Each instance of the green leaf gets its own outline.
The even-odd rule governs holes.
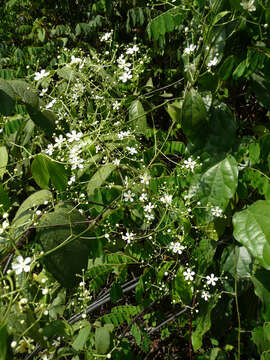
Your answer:
[[[106,324],[104,327],[97,327],[95,333],[95,344],[96,350],[98,353],[99,354],[104,354],[108,353],[111,348],[112,342],[112,338],[111,334],[113,329],[113,325]]]
[[[181,123],[182,113],[182,104],[180,102],[176,101],[173,103],[168,105],[168,109],[167,110],[171,118],[175,123],[179,124]]]
[[[137,132],[144,133],[147,129],[147,122],[145,112],[143,107],[140,101],[138,100],[136,100],[132,102],[129,109],[129,120],[131,124]]]
[[[270,201],[264,200],[258,200],[246,209],[240,212],[235,213],[233,217],[234,237],[238,241],[249,250],[253,257],[257,258],[260,262],[265,268],[269,269],[270,267],[267,263],[270,263],[267,257],[264,259],[263,252],[265,244],[270,243],[270,225],[269,218],[268,214],[270,213]]]
[[[12,115],[15,105],[15,95],[12,88],[8,83],[8,82],[3,79],[0,78],[0,114],[7,116]]]
[[[260,161],[260,144],[258,142],[254,142],[254,143],[249,144],[249,153],[250,163],[252,166],[256,164]]]
[[[90,180],[87,185],[87,190],[88,196],[91,196],[97,188],[101,187],[101,186],[110,175],[116,168],[116,165],[110,163],[100,167]]]
[[[51,160],[47,162],[48,169],[52,185],[59,191],[63,191],[66,189],[68,180],[66,171],[64,165]]]
[[[111,288],[110,291],[110,298],[113,303],[116,303],[118,300],[122,298],[123,294],[122,288],[120,284],[118,283],[114,283]]]
[[[237,188],[238,182],[238,169],[236,160],[232,156],[228,156],[228,157],[211,167],[204,173],[200,177],[190,188],[190,193],[197,197],[201,202],[204,207],[208,204],[215,206],[219,206],[223,210],[225,210],[227,206],[229,201],[234,195]]]
[[[43,336],[50,338],[54,336],[65,336],[69,337],[72,332],[72,329],[68,322],[64,320],[56,320],[47,326],[43,328],[43,333],[42,331]]]
[[[65,308],[66,302],[65,304],[66,295],[66,291],[67,290],[63,289],[57,294],[57,296],[52,302],[49,306],[49,314],[52,319],[56,320],[58,315],[61,316],[63,315]]]
[[[252,91],[254,92],[257,99],[263,106],[269,110],[270,110],[270,84],[265,77],[261,74],[254,73],[251,77],[252,79]]]
[[[261,269],[257,270],[255,274],[251,277],[252,282],[254,286],[254,291],[256,295],[260,300],[262,304],[261,310],[262,318],[266,321],[270,322],[270,272],[267,270],[261,268]]]
[[[202,344],[203,337],[206,332],[210,330],[211,326],[211,313],[214,308],[215,307],[217,302],[215,297],[213,297],[207,302],[205,302],[200,305],[200,311],[198,317],[196,321],[197,325],[195,330],[192,334],[192,342],[193,348],[195,352],[199,350],[201,348]]]
[[[5,174],[7,163],[8,165],[8,154],[7,150],[5,146],[0,146],[0,179],[2,179],[4,174]]]
[[[0,182],[0,204],[2,205],[2,209],[5,211],[7,211],[8,210],[10,206],[10,202],[8,194],[5,189],[4,189],[2,184]]]
[[[81,329],[75,340],[74,340],[72,344],[72,348],[77,351],[83,350],[84,347],[86,343],[89,338],[89,337],[91,330],[91,325],[89,324]]]
[[[236,79],[237,79],[243,76],[245,72],[246,68],[246,60],[243,60],[236,68],[233,73],[233,78]]]
[[[138,325],[136,323],[134,324],[133,324],[130,330],[131,335],[133,336],[135,340],[137,345],[140,345],[142,340],[142,333]]]
[[[48,158],[41,154],[37,154],[35,158],[32,163],[31,168],[32,175],[37,184],[41,188],[45,189],[49,189],[49,183],[50,177],[47,164],[48,160],[46,159]]]
[[[195,144],[197,143],[200,144],[203,140],[203,135],[208,126],[206,109],[202,98],[196,90],[192,88],[186,95],[183,103],[182,112],[182,128],[185,134],[190,141]]]
[[[67,288],[71,288],[75,286],[79,279],[76,275],[81,273],[83,269],[87,269],[88,256],[90,247],[89,240],[81,238],[80,235],[84,233],[85,237],[88,228],[86,218],[80,214],[80,212],[71,205],[63,203],[59,203],[55,208],[54,212],[45,214],[41,217],[37,231],[37,237],[45,253],[43,261],[46,268],[59,282],[63,286]]]
[[[70,67],[72,66],[65,66],[57,70],[57,74],[61,77],[69,81],[74,81],[76,78],[76,72]]]
[[[228,56],[224,62],[223,62],[218,71],[218,73],[219,79],[225,81],[229,79],[232,73],[233,68],[235,64],[236,60],[234,55],[230,55],[232,56]]]
[[[8,326],[4,325],[0,328],[0,360],[6,360],[7,350],[7,344],[8,336],[7,327]]]
[[[191,301],[192,297],[192,289],[189,283],[185,279],[184,275],[183,274],[184,270],[184,266],[180,266],[178,270],[175,278],[172,285],[172,297],[175,302],[180,302],[189,305]]]
[[[262,326],[260,326],[253,329],[252,334],[252,341],[256,344],[258,351],[259,354],[262,354],[265,352],[268,352],[270,348],[270,339],[269,335],[270,331],[270,324],[268,323],[266,323]],[[261,360],[267,359],[262,355]]]
[[[223,266],[223,271],[228,272],[234,277],[236,272],[239,276],[249,276],[251,271],[250,268],[252,263],[252,259],[247,249],[243,246],[239,247],[237,246],[233,249],[231,249],[230,253],[225,262]]]

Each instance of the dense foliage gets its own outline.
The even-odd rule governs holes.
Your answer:
[[[0,5],[2,17],[0,28],[0,216],[0,359],[110,359],[261,359],[270,360],[270,174],[270,39],[270,0],[121,0],[77,1],[9,0]]]

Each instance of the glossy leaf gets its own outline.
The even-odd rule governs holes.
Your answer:
[[[107,324],[102,327],[97,327],[95,333],[95,343],[96,351],[100,354],[104,354],[108,353],[110,349],[112,344],[112,340],[111,333],[113,329],[113,327],[114,326]]]
[[[92,177],[90,181],[88,182],[87,186],[87,190],[88,196],[91,196],[97,188],[101,187],[105,181],[116,168],[116,165],[110,163],[100,167],[97,171]]]
[[[238,241],[249,250],[252,255],[259,260],[262,265],[266,268],[270,268],[264,259],[263,253],[264,247],[266,243],[270,243],[270,225],[269,218],[268,214],[270,213],[270,201],[264,200],[260,200],[249,206],[244,210],[233,215],[234,238]]]
[[[0,78],[0,114],[7,116],[12,115],[15,105],[15,95],[13,90],[6,80]]]
[[[83,350],[84,347],[86,343],[89,338],[89,337],[91,330],[91,326],[90,324],[80,329],[79,333],[75,339],[72,344],[72,348],[77,351]]]
[[[129,109],[129,119],[130,123],[134,128],[137,131],[143,133],[146,131],[147,127],[147,122],[145,112],[143,107],[140,101],[138,100],[136,100],[132,102]]]
[[[31,168],[32,175],[34,179],[39,186],[41,188],[45,189],[49,189],[49,183],[50,177],[47,164],[47,159],[44,155],[40,154],[35,157],[35,158],[32,163]]]
[[[87,268],[88,257],[90,245],[89,246],[88,240],[81,238],[80,235],[85,233],[87,229],[87,220],[72,205],[61,203],[55,207],[55,212],[44,214],[41,218],[39,224],[40,227],[37,231],[37,238],[40,242],[45,254],[43,261],[46,268],[59,282],[63,286],[67,288],[71,288],[75,286],[79,279],[76,275],[81,273],[83,269]]]
[[[5,146],[0,146],[0,179],[2,179],[6,171],[6,167],[8,163],[8,154],[7,150]]]

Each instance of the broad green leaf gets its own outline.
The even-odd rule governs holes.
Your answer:
[[[265,352],[268,352],[270,348],[270,339],[269,335],[270,331],[270,324],[268,323],[266,323],[262,326],[260,326],[253,329],[252,334],[252,341],[256,344],[258,351],[259,354],[262,354]],[[269,360],[270,358],[265,358],[263,354],[262,356],[259,358],[262,360]]]
[[[0,146],[0,179],[3,179],[3,175],[5,174],[7,163],[8,165],[8,154],[7,150],[5,146]]]
[[[66,301],[66,291],[67,290],[63,289],[57,294],[57,296],[52,302],[49,306],[49,309],[48,309],[50,317],[55,320],[56,320],[58,315],[61,316],[63,315],[65,309]]]
[[[261,312],[262,318],[266,321],[270,322],[270,274],[269,270],[267,270],[260,268],[262,269],[257,270],[255,274],[251,276],[251,280],[254,286],[254,291],[262,303]]]
[[[142,333],[138,325],[136,323],[134,324],[133,324],[130,330],[131,335],[133,336],[135,340],[137,345],[140,345],[142,340]]]
[[[66,189],[68,180],[66,171],[64,165],[54,161],[49,160],[47,164],[50,177],[52,185],[59,191],[63,191]]]
[[[237,79],[243,76],[245,72],[246,68],[246,61],[244,60],[241,62],[240,63],[236,68],[233,73],[233,78],[236,79]]]
[[[232,156],[228,156],[228,157],[211,167],[204,173],[200,177],[190,188],[190,194],[196,196],[201,202],[204,207],[208,204],[214,206],[219,206],[223,210],[225,210],[227,206],[229,201],[234,195],[237,188],[238,182],[238,169],[236,160]]]
[[[87,190],[88,196],[91,196],[97,188],[101,187],[105,181],[116,168],[116,165],[110,163],[100,167],[90,180],[87,185]]]
[[[211,313],[215,306],[216,306],[216,302],[217,302],[215,297],[213,297],[207,302],[205,302],[200,305],[200,309],[198,317],[196,323],[197,321],[196,329],[192,333],[192,342],[193,348],[195,352],[199,350],[201,348],[202,344],[203,337],[207,331],[209,331],[211,327]]]
[[[43,110],[41,111],[39,107],[37,108],[27,105],[27,110],[31,118],[35,124],[41,128],[51,137],[55,130],[55,124],[56,118],[55,114],[51,111],[47,110]],[[39,103],[41,107],[44,105],[41,100]]]
[[[260,161],[260,144],[258,142],[254,142],[249,144],[249,153],[250,163],[252,166],[256,164]]]
[[[184,132],[187,137],[192,143],[199,144],[204,140],[204,133],[208,126],[206,109],[203,101],[201,96],[196,90],[192,88],[186,95],[183,103],[182,112],[182,128]]]
[[[116,303],[118,300],[122,298],[123,294],[122,288],[120,284],[118,283],[114,283],[111,288],[110,291],[110,298],[113,303]]]
[[[5,123],[5,124],[3,127],[3,132],[8,136],[14,133],[19,129],[21,125],[24,121],[23,116],[19,114],[20,115],[16,115],[11,118],[12,117],[9,117],[9,121]]]
[[[175,302],[180,302],[189,305],[192,298],[192,289],[190,285],[185,279],[184,275],[183,274],[184,270],[184,266],[180,266],[178,270],[175,278],[172,285],[172,297]]]
[[[49,189],[49,183],[50,177],[47,164],[47,157],[41,154],[38,154],[35,158],[32,163],[31,168],[32,175],[34,179],[39,186],[41,188],[45,189]]]
[[[212,33],[211,31],[209,42],[210,50],[208,55],[206,59],[206,64],[207,64],[215,58],[217,57],[219,61],[221,60],[226,42],[226,33],[225,26],[218,26],[220,27],[213,28]]]
[[[229,79],[232,73],[233,68],[235,64],[236,60],[234,55],[232,55],[227,57],[220,67],[218,71],[219,79],[225,81]]]
[[[73,340],[72,346],[74,350],[78,351],[83,350],[84,347],[86,343],[89,338],[89,337],[91,330],[91,325],[89,324],[80,330],[79,333],[74,341]]]
[[[175,101],[174,103],[168,105],[168,109],[167,110],[171,118],[175,123],[179,124],[181,123],[182,111],[182,104],[179,102]]]
[[[104,354],[108,353],[111,348],[112,342],[112,335],[113,325],[112,325],[107,324],[102,327],[97,327],[95,333],[95,344],[96,350],[98,353],[99,354]]]
[[[88,227],[86,218],[80,214],[80,212],[71,205],[62,203],[60,203],[55,208],[54,212],[45,214],[41,217],[37,231],[37,237],[46,255],[42,259],[46,268],[59,282],[63,286],[67,288],[71,288],[75,286],[79,279],[76,275],[81,273],[83,269],[87,268],[88,257],[90,245],[89,240],[81,238],[80,235],[83,234],[87,236],[86,232]]]
[[[239,247],[237,246],[233,249],[231,249],[230,253],[225,262],[223,266],[223,271],[228,272],[234,277],[236,272],[239,276],[249,276],[251,271],[252,258],[250,254],[247,249],[243,246]]]
[[[258,201],[249,206],[245,210],[238,212],[234,214],[233,219],[234,235],[235,239],[248,249],[253,256],[258,259],[263,266],[268,269],[270,268],[264,259],[263,254],[264,247],[266,243],[270,243],[270,225],[269,218],[268,214],[270,213],[270,201],[264,200],[258,200]]]
[[[54,336],[60,336],[64,337],[66,336],[70,336],[72,332],[72,329],[68,322],[64,320],[55,320],[47,326],[46,325],[43,329],[42,335],[48,337],[48,338],[52,338]]]
[[[8,83],[6,80],[0,78],[0,114],[7,116],[12,115],[15,105],[15,95],[12,88]]]
[[[129,109],[129,120],[131,124],[137,132],[144,133],[147,129],[147,122],[145,112],[143,107],[140,101],[138,100],[136,100],[132,102]]]
[[[26,104],[36,109],[39,105],[39,98],[37,92],[31,85],[26,82],[22,80],[9,80],[8,83],[12,88],[15,94]]]
[[[235,140],[236,132],[236,123],[234,119],[233,115],[229,109],[225,104],[220,104],[219,106],[214,108],[211,112],[211,115],[209,123],[209,128],[208,135],[206,139],[206,144],[204,148],[205,151],[211,153],[215,152],[216,153],[220,153],[229,151],[234,144]]]
[[[10,230],[10,236],[12,236],[13,240],[19,240],[19,238],[27,228],[31,225],[33,221],[34,209],[31,209],[40,205],[44,205],[45,202],[51,202],[53,199],[52,193],[47,190],[41,190],[36,192],[28,197],[22,204],[19,208],[14,218],[12,223],[12,227]]]
[[[254,92],[257,99],[263,106],[269,110],[270,110],[270,84],[265,77],[261,74],[254,73],[251,77],[252,77],[252,91]]]
[[[57,74],[61,77],[69,81],[74,81],[76,78],[76,72],[70,67],[72,66],[65,66],[57,70]]]

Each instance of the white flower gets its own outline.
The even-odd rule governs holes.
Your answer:
[[[40,94],[41,97],[45,96],[44,95],[48,90],[48,88],[44,89],[43,88]]]
[[[131,147],[127,146],[126,148],[129,152],[132,156],[133,155],[137,153],[137,150],[133,147]]]
[[[130,131],[129,130],[127,131],[123,131],[118,134],[117,133],[117,137],[121,140],[126,137],[130,135]]]
[[[172,195],[165,194],[164,196],[160,198],[160,201],[165,204],[167,205],[165,206],[171,205],[172,201]]]
[[[72,166],[71,169],[74,170],[78,168],[82,169],[83,168],[83,164],[84,160],[76,156],[72,156],[74,157],[70,157],[69,160]]]
[[[191,156],[190,158],[189,156],[188,160],[184,160],[184,167],[187,169],[191,169],[192,173],[194,170],[194,168],[196,165],[197,164],[196,161],[192,160]]]
[[[68,181],[68,185],[70,185],[75,182],[75,176],[71,176],[70,180]]]
[[[107,32],[102,36],[100,40],[103,41],[107,41],[111,39],[112,35],[112,30],[111,32]]]
[[[248,12],[256,11],[256,6],[255,8],[254,1],[256,0],[251,0],[247,1],[243,1],[239,4],[243,7],[244,10],[250,11]]]
[[[222,209],[217,206],[213,208],[211,208],[212,215],[216,217],[221,217],[222,215]]]
[[[217,65],[218,61],[218,58],[215,56],[213,60],[209,61],[209,63],[207,65],[208,68],[212,68],[210,67]]]
[[[79,132],[78,134],[75,130],[72,130],[71,133],[67,133],[66,135],[67,135],[69,143],[70,142],[77,141],[81,140],[80,139],[83,135],[83,134]]]
[[[148,200],[147,194],[146,193],[142,193],[140,197],[139,198],[140,201],[143,202]]]
[[[71,59],[70,65],[75,64],[81,63],[82,61],[82,59],[78,58],[77,58],[73,55],[72,54]]]
[[[212,273],[209,277],[209,274],[206,278],[207,280],[207,284],[210,285],[215,286],[217,281],[218,281],[218,278]]]
[[[187,72],[194,72],[196,69],[196,65],[192,63],[188,64],[187,64],[184,69],[186,73]]]
[[[36,72],[35,75],[34,80],[38,81],[39,80],[49,75],[49,72],[45,72],[47,71],[43,69],[39,72]]]
[[[144,211],[150,213],[151,213],[153,208],[154,208],[154,206],[150,201],[148,204],[144,206]]]
[[[66,141],[66,137],[65,139],[62,134],[60,135],[58,135],[60,136],[55,138],[55,142],[54,147],[59,148],[61,148],[62,144]]]
[[[190,46],[184,49],[184,54],[189,55],[194,52],[194,51],[196,48],[197,47],[193,44],[190,45]]]
[[[132,202],[134,201],[134,197],[135,195],[136,194],[132,193],[129,189],[127,193],[126,191],[123,195],[124,195],[124,201],[127,202],[129,201]]]
[[[142,184],[149,185],[149,182],[151,178],[147,173],[142,174],[144,175],[140,175],[141,181]]]
[[[43,290],[42,288],[42,294],[44,295],[48,294],[49,290],[48,288],[44,288]]]
[[[193,281],[194,279],[195,272],[193,270],[192,272],[190,268],[187,269],[187,270],[183,272],[183,274],[185,278],[186,281]]]
[[[46,105],[46,109],[49,109],[55,104],[56,100],[57,99],[53,99],[51,102]]]
[[[126,241],[127,241],[128,245],[134,238],[134,236],[135,234],[131,232],[132,233],[126,232],[126,235],[122,235],[122,239]]]
[[[136,45],[134,45],[134,46],[127,49],[126,54],[133,54],[139,51],[139,47]]]
[[[120,164],[120,160],[118,159],[114,159],[113,162],[114,165],[119,166]]]
[[[206,301],[212,296],[208,293],[210,292],[204,291],[202,291],[201,297]]]
[[[182,253],[182,251],[186,248],[183,246],[178,242],[171,242],[169,246],[170,250],[171,250],[175,253],[178,253],[180,256]]]
[[[17,342],[16,341],[12,341],[11,344],[11,348],[15,348],[17,346]]]
[[[23,272],[29,272],[30,270],[30,265],[27,265],[31,262],[31,258],[29,257],[28,257],[24,259],[23,258],[22,256],[18,256],[16,259],[17,262],[13,264],[12,265],[12,269],[16,271],[15,272],[17,275],[22,273]]]
[[[126,81],[132,78],[132,75],[130,71],[125,71],[120,77],[119,75],[119,79],[124,83],[128,82]]]
[[[129,68],[131,67],[131,63],[127,62],[126,61],[123,55],[123,53],[117,60],[118,66],[120,69],[124,69],[126,71],[130,71]]]
[[[47,150],[46,148],[45,153],[49,155],[50,157],[52,155],[54,150],[54,146],[51,144],[50,143],[47,147]]]
[[[112,108],[113,106],[113,110],[119,110],[120,106],[120,102],[116,101],[115,103],[114,101]]]
[[[7,227],[8,229],[9,223],[8,219],[7,219],[3,221],[2,226],[2,227],[4,231]]]
[[[144,215],[147,220],[150,221],[154,219],[154,215],[151,213],[146,214]]]

